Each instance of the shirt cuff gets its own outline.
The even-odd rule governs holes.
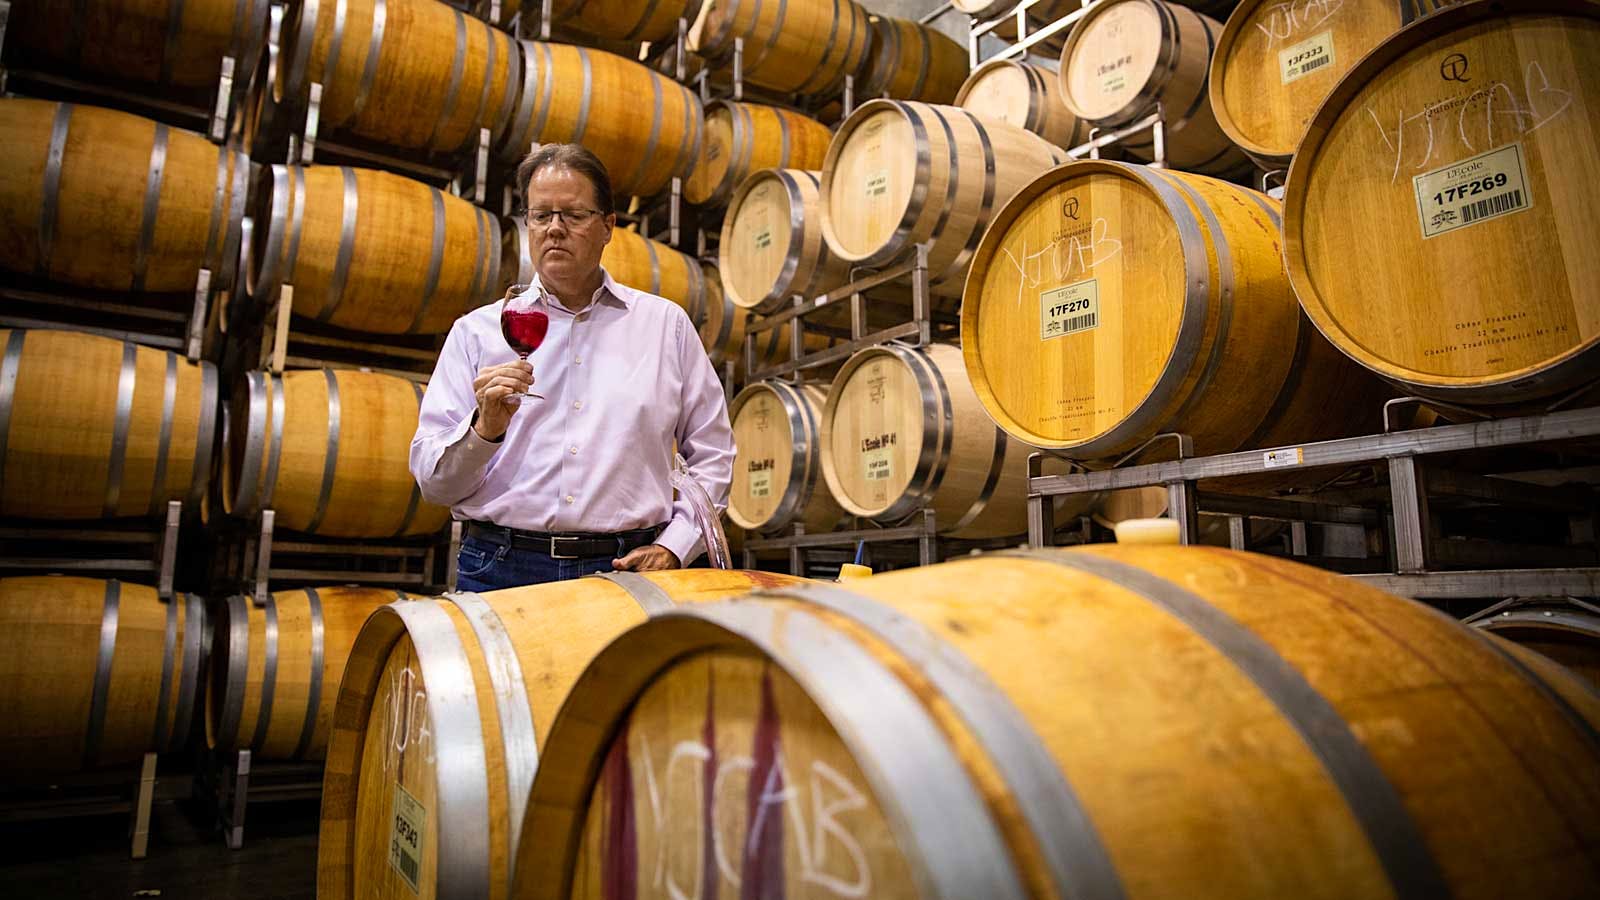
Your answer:
[[[466,421],[462,436],[452,444],[453,449],[461,457],[461,461],[480,468],[503,446],[504,435],[500,441],[492,442],[484,439],[478,434],[473,426],[475,422],[475,416]]]
[[[686,567],[703,552],[703,540],[699,530],[689,520],[674,518],[654,542],[676,554],[681,564]]]

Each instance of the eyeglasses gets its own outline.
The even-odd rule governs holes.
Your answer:
[[[530,208],[527,212],[528,219],[532,225],[542,228],[548,228],[558,216],[566,227],[573,228],[582,228],[596,217],[602,215],[599,210],[584,208],[566,209],[568,210]]]

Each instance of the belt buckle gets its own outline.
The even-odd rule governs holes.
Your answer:
[[[570,560],[581,559],[581,555],[568,555],[558,552],[559,542],[564,541],[576,542],[582,540],[582,537],[553,535],[550,538],[550,554],[551,559]]]

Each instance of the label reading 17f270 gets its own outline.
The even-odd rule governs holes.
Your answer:
[[[1041,310],[1041,341],[1095,328],[1099,325],[1097,280],[1089,280],[1042,292],[1040,296]]]
[[[419,890],[418,883],[427,816],[425,807],[400,785],[395,784],[389,863],[415,892]]]
[[[1532,200],[1528,187],[1521,144],[1511,144],[1415,177],[1413,182],[1421,228],[1425,239],[1529,208]]]
[[[1308,74],[1333,64],[1335,60],[1332,30],[1323,32],[1289,47],[1279,52],[1280,73],[1281,83],[1286,85]]]
[[[772,493],[773,473],[769,468],[758,471],[749,472],[749,490],[751,496],[761,498],[770,497]]]

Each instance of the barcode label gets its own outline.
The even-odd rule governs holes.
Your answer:
[[[1470,224],[1476,220],[1500,214],[1523,206],[1523,193],[1519,190],[1508,195],[1504,195],[1468,204],[1462,211],[1463,224]]]
[[[749,473],[749,488],[751,497],[763,498],[772,496],[773,472],[769,470],[763,470]]]
[[[1067,318],[1062,323],[1062,333],[1070,333],[1096,327],[1098,323],[1098,313],[1088,313],[1083,315]]]
[[[760,250],[768,248],[772,242],[772,234],[770,226],[763,225],[755,232],[754,239],[756,249]]]
[[[1335,58],[1332,30],[1323,32],[1289,47],[1279,52],[1280,74],[1282,84],[1286,85],[1316,70],[1333,63]]]
[[[417,884],[419,864],[415,859],[408,855],[402,854],[399,859],[399,866],[401,873],[407,882],[411,884],[415,891]]]
[[[888,170],[880,170],[868,176],[865,183],[865,195],[870,198],[888,194]]]
[[[1511,144],[1418,176],[1413,179],[1420,225],[1425,239],[1530,208],[1531,202],[1521,144]]]
[[[400,785],[396,783],[393,804],[389,863],[401,876],[414,892],[419,892],[420,858],[424,844],[427,816],[426,810],[420,802]]]
[[[1041,313],[1041,341],[1047,340],[1095,328],[1099,325],[1097,280],[1085,281],[1040,293]]]

